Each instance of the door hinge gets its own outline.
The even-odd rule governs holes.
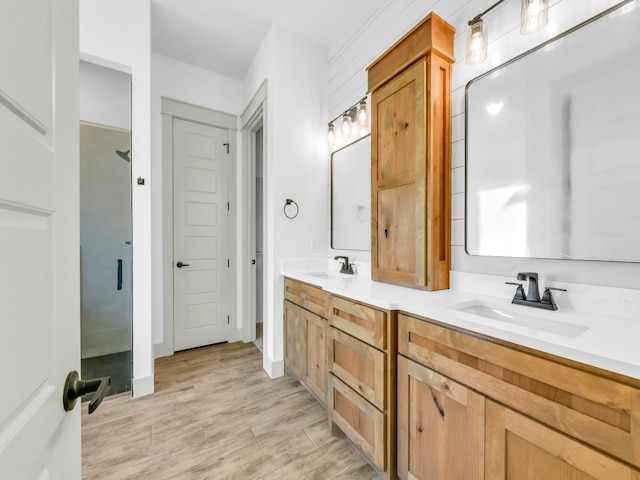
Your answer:
[[[229,152],[230,144],[228,143],[223,143],[223,146],[226,146],[227,152],[227,154],[231,153]]]
[[[230,259],[228,259],[227,264],[228,262],[228,267],[230,267]]]
[[[230,316],[229,315],[227,316],[228,324],[230,324]]]
[[[227,211],[230,211],[230,204],[231,203],[227,202]]]

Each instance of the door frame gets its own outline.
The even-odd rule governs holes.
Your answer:
[[[242,328],[244,342],[252,342],[256,340],[256,267],[250,262],[255,256],[255,224],[256,220],[255,201],[255,174],[256,168],[255,161],[256,157],[255,144],[256,131],[263,127],[263,279],[263,338],[263,352],[267,352],[267,333],[270,327],[268,318],[266,287],[268,280],[267,270],[268,256],[267,215],[266,204],[268,179],[267,144],[267,80],[265,80],[241,115],[241,133],[243,149],[243,177],[244,199],[242,215],[242,222],[244,226],[244,233],[241,246],[243,255],[241,268],[243,273],[242,312],[243,321]]]
[[[162,222],[162,260],[163,322],[162,341],[154,344],[154,358],[174,355],[174,341],[173,252],[173,124],[174,118],[228,130],[228,141],[230,145],[230,153],[228,169],[228,196],[230,203],[228,222],[228,253],[230,261],[228,293],[230,297],[229,312],[232,322],[229,329],[229,342],[240,340],[241,334],[237,326],[237,248],[232,247],[237,244],[237,197],[236,193],[237,163],[237,117],[230,114],[183,102],[166,97],[161,97],[162,101]]]

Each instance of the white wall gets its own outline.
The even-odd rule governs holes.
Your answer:
[[[132,184],[133,298],[133,395],[138,396],[153,393],[153,357],[151,333],[152,304],[151,299],[152,271],[151,253],[152,249],[151,234],[151,194],[150,187],[154,181],[151,174],[151,128],[150,91],[151,59],[150,0],[111,0],[107,2],[98,2],[90,0],[80,0],[80,57],[85,60],[132,74]],[[145,179],[145,186],[139,186],[135,180],[139,177]]]
[[[540,33],[523,37],[519,32],[520,2],[506,2],[484,17],[489,26],[489,59],[479,66],[471,67],[465,65],[467,22],[490,5],[484,0],[462,0],[436,1],[415,0],[410,2],[387,2],[366,17],[365,24],[346,39],[335,42],[329,49],[329,119],[334,118],[364,95],[367,90],[366,67],[432,10],[456,28],[452,91],[453,138],[452,201],[452,270],[511,276],[520,271],[536,271],[544,278],[566,282],[625,287],[640,289],[640,264],[486,257],[469,256],[464,249],[464,168],[465,163],[464,140],[464,88],[469,80],[617,3],[617,0],[585,0],[578,2],[567,0],[552,0],[549,25]]]
[[[80,120],[88,122],[120,128],[126,130],[131,130],[131,75],[123,72],[87,62],[81,60],[80,65]]]
[[[153,53],[151,57],[151,165],[154,181],[151,193],[152,211],[152,263],[155,272],[152,279],[153,343],[157,347],[168,339],[163,330],[168,327],[164,321],[163,301],[164,295],[172,295],[174,292],[165,292],[163,288],[163,229],[164,222],[171,221],[171,212],[163,212],[161,207],[163,203],[163,163],[172,159],[163,159],[162,140],[162,96],[167,98],[238,116],[242,110],[242,82]],[[163,345],[156,353],[167,354],[172,352],[172,345]],[[236,160],[240,161],[239,145],[236,145]],[[237,318],[236,328],[241,328],[241,319]]]
[[[308,257],[326,257],[328,241],[326,219],[328,215],[326,187],[329,173],[328,154],[325,136],[327,109],[327,50],[274,25],[267,35],[245,79],[243,104],[248,104],[264,81],[268,80],[265,138],[267,152],[264,165],[266,200],[264,211],[267,226],[264,246],[266,275],[269,280],[265,294],[267,301],[264,328],[264,367],[271,377],[281,375],[284,369],[283,358],[283,280],[280,274],[280,263],[283,258]],[[295,200],[299,206],[299,215],[292,220],[285,217],[283,208],[287,197]],[[316,241],[318,248],[311,251],[312,238]]]

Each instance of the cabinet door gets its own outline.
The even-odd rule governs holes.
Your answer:
[[[529,480],[552,479],[575,480],[640,480],[640,472],[571,438],[506,407],[492,401],[487,401],[487,423],[486,478],[490,480]]]
[[[412,286],[421,286],[425,284],[424,259],[425,223],[424,209],[426,165],[425,154],[425,63],[423,59],[372,94],[372,261],[373,265],[372,275],[374,279]]]
[[[307,335],[304,314],[304,310],[297,305],[285,300],[284,303],[284,309],[286,340],[285,345],[285,362],[288,368],[292,370],[300,379],[304,379],[306,375],[306,341]]]
[[[327,321],[323,318],[311,312],[304,311],[307,331],[307,348],[306,383],[308,388],[324,403],[326,403],[327,381],[327,356],[326,343]]]
[[[448,480],[477,480],[484,479],[484,423],[485,397],[425,367],[398,355],[398,476],[403,479]]]

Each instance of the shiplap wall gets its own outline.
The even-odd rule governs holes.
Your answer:
[[[525,270],[539,272],[542,279],[640,289],[640,264],[470,256],[466,254],[464,247],[465,130],[464,113],[464,95],[467,82],[490,69],[524,52],[616,4],[620,0],[551,0],[549,12],[549,24],[541,32],[527,36],[520,35],[520,0],[508,0],[483,17],[489,26],[489,58],[480,65],[471,67],[465,64],[467,24],[469,20],[495,3],[493,0],[460,0],[418,1],[380,0],[372,3],[370,12],[363,12],[363,23],[333,44],[329,50],[329,119],[334,118],[361,98],[367,90],[367,67],[387,49],[430,12],[434,12],[455,27],[455,63],[453,68],[452,87],[452,270],[510,276]],[[355,253],[356,259],[367,260],[363,253]]]

